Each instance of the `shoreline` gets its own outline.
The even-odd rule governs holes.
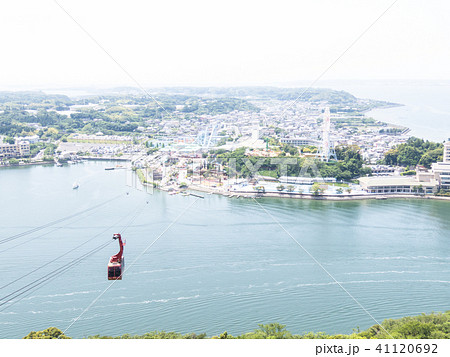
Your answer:
[[[36,161],[38,162],[33,162],[18,164],[12,164],[0,165],[0,168],[17,167],[35,166],[40,165],[56,165],[56,162],[52,161]],[[80,156],[79,158],[83,160],[94,161],[131,161],[131,159],[129,158],[122,158],[98,157]],[[68,163],[64,162],[61,164],[65,165],[69,165]]]
[[[450,201],[450,197],[443,196],[406,194],[359,194],[317,195],[307,193],[285,192],[269,192],[261,193],[245,191],[223,191],[212,188],[196,185],[189,185],[187,190],[209,194],[214,194],[223,196],[229,198],[252,198],[256,199],[267,198],[298,199],[302,199],[322,201],[349,201],[374,200],[403,199],[415,199],[428,200],[426,199],[437,200]],[[21,167],[44,165],[55,165],[55,162],[36,162],[34,163],[28,163],[20,165],[2,165],[0,168]],[[163,192],[167,192],[167,187],[154,186],[154,183],[144,183],[138,175],[139,180],[143,186],[150,186]],[[109,158],[86,158],[85,159],[91,161],[128,161],[128,159],[123,158],[118,160]]]
[[[0,168],[21,167],[33,166],[44,165],[56,165],[56,163],[52,161],[48,161],[48,162],[43,161],[41,162],[34,162],[30,163],[16,164],[0,165]]]
[[[260,193],[244,191],[233,191],[225,192],[205,187],[200,187],[196,185],[191,185],[186,189],[193,191],[219,195],[229,198],[253,198],[257,199],[264,198],[302,199],[324,201],[350,201],[373,200],[404,199],[439,200],[450,201],[450,197],[442,196],[418,195],[396,194],[366,194],[344,195],[322,195],[318,196],[311,194],[290,193],[286,192],[277,193],[273,192]],[[160,187],[156,187],[158,190],[166,192],[168,191]]]

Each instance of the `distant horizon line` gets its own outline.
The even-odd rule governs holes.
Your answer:
[[[265,87],[288,88],[294,88],[300,86],[305,87],[305,86],[309,87],[312,81],[306,80],[297,80],[299,81],[285,82],[278,82],[262,84],[179,84],[149,85],[151,84],[141,85],[145,88],[250,88]],[[132,89],[141,90],[138,86],[134,85],[119,84],[115,85],[114,84],[108,85],[32,85],[24,86],[20,85],[16,86],[1,86],[0,91],[34,91],[57,90],[100,90],[125,89]],[[316,88],[328,83],[383,83],[391,82],[402,83],[429,83],[450,82],[450,79],[327,79],[316,82],[311,88]]]

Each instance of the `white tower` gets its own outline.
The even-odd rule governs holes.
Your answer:
[[[326,107],[323,114],[322,138],[322,142],[317,153],[317,157],[322,161],[326,161],[327,162],[331,159],[337,160],[336,154],[334,148],[334,144],[330,140],[329,136],[330,130],[330,112],[329,107]]]

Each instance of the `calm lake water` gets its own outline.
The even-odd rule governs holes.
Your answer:
[[[117,252],[119,246],[112,239],[112,234],[123,230],[136,212],[141,212],[123,234],[127,241],[125,252],[128,270],[123,280],[114,283],[66,333],[79,338],[97,334],[119,335],[125,333],[140,334],[153,330],[217,334],[226,330],[233,335],[252,330],[260,323],[280,322],[293,332],[320,331],[331,333],[348,333],[358,326],[363,329],[376,323],[252,200],[232,199],[211,195],[199,200],[192,197],[172,196],[156,191],[152,195],[126,186],[125,170],[104,171],[105,163],[89,162],[65,167],[35,167],[0,169],[1,214],[0,219],[0,238],[3,239],[118,197],[102,207],[1,245],[0,287],[31,272],[28,276],[0,290],[0,300],[12,292],[81,257],[103,243],[111,241],[110,245],[76,264],[60,276],[23,295],[16,304],[0,306],[0,338],[21,338],[30,331],[55,326],[63,330],[110,285],[105,272],[109,257]],[[304,200],[263,199],[258,201],[378,320],[450,309],[450,202],[403,200],[348,202],[319,202]],[[144,255],[144,250],[192,203],[194,203]],[[85,245],[52,262],[56,258],[87,241]],[[78,190],[71,189],[75,180],[81,184]]]

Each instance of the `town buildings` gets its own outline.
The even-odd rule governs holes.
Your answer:
[[[359,178],[360,186],[366,191],[370,193],[428,193],[434,193],[441,189],[446,190],[450,190],[450,140],[444,144],[444,151],[443,162],[432,163],[431,171],[421,166],[416,166],[416,175],[410,176],[391,176],[383,177],[379,176],[375,177],[363,177]]]
[[[27,141],[18,141],[14,144],[0,144],[0,159],[5,159],[18,157],[22,157],[30,155],[30,143]]]

